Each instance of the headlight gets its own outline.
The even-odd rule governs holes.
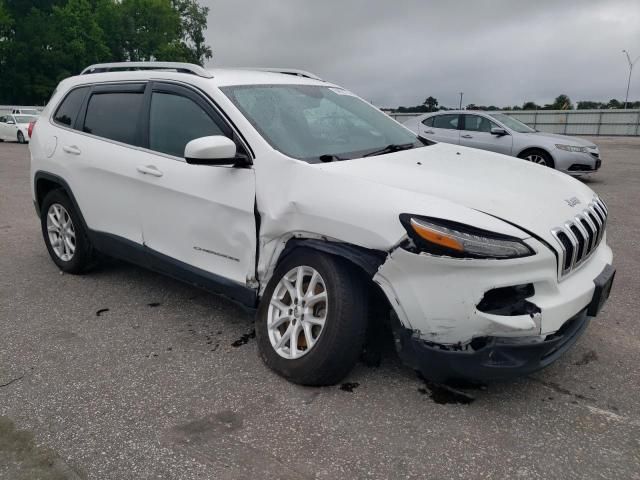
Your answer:
[[[529,256],[535,253],[532,249],[517,238],[492,232],[445,220],[402,214],[400,220],[417,248],[422,251],[437,255],[456,257],[508,259]]]
[[[559,149],[571,152],[580,153],[586,153],[587,151],[587,147],[574,146],[561,144],[556,144],[555,146]]]

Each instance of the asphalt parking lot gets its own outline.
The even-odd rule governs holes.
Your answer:
[[[258,358],[251,317],[235,304],[151,272],[112,260],[87,276],[62,275],[48,258],[30,196],[28,147],[16,144],[0,143],[0,479],[100,479],[409,478],[567,478],[640,479],[640,258],[640,138],[595,138],[602,151],[603,169],[586,182],[608,202],[610,217],[608,234],[618,272],[610,301],[572,351],[548,369],[516,382],[467,391],[462,398],[432,389],[399,362],[392,351],[386,351],[378,368],[359,364],[341,387],[307,388],[291,385],[268,370]]]

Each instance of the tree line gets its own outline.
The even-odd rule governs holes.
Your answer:
[[[212,57],[212,50],[205,42],[208,8],[199,5],[196,0],[0,0],[0,104],[42,105],[46,102],[61,79],[77,74],[89,64],[117,61],[181,61],[201,64]]]
[[[493,105],[477,105],[472,103],[465,106],[465,110],[473,110],[494,111],[498,110],[507,111],[532,110],[571,110],[575,109],[579,110],[594,109],[620,109],[624,108],[624,102],[616,99],[612,99],[608,102],[586,101],[578,101],[575,106],[566,94],[561,94],[555,98],[553,102],[548,104],[540,105],[532,101],[527,101],[521,105],[506,106],[500,107]],[[401,106],[393,110],[400,113],[424,113],[445,110],[454,110],[458,107],[454,108],[440,105],[436,98],[429,95],[422,104],[408,107]],[[627,102],[627,108],[632,108],[636,109],[640,108],[640,101]]]

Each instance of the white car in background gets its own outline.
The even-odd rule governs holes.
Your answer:
[[[23,115],[28,115],[39,116],[41,112],[38,110],[33,108],[29,108],[17,107],[12,110],[12,114]]]
[[[520,158],[544,166],[550,167],[573,176],[579,176],[598,171],[602,162],[599,149],[594,143],[581,138],[538,131],[504,113],[464,110],[457,111],[444,111],[422,115],[410,119],[403,124],[419,135],[431,140],[491,151]]]
[[[613,280],[612,253],[606,241],[607,206],[589,187],[564,174],[494,153],[424,140],[354,94],[308,73],[294,70],[205,69],[189,64],[135,62],[97,65],[61,82],[38,122],[31,145],[31,188],[46,247],[54,264],[67,273],[84,273],[97,261],[96,251],[118,257],[222,294],[257,310],[255,328],[259,350],[266,364],[287,379],[306,385],[328,385],[339,381],[355,366],[369,331],[388,321],[403,360],[433,380],[467,379],[477,381],[511,378],[546,367],[572,346],[607,299]]]
[[[0,116],[0,141],[16,141],[21,144],[28,143],[31,137],[31,131],[38,117],[33,115],[10,114]]]

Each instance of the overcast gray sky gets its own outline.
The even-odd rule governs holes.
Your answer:
[[[270,66],[299,68],[311,71],[354,92],[380,106],[416,105],[432,94],[443,105],[457,106],[460,91],[465,91],[464,103],[502,106],[532,100],[541,103],[549,102],[560,93],[567,93],[573,101],[624,99],[628,67],[621,49],[628,49],[635,57],[640,56],[640,0],[462,0],[454,1],[400,0],[270,0],[199,0],[211,8],[207,38],[214,51],[212,66]],[[629,98],[640,99],[640,64],[638,60]]]

